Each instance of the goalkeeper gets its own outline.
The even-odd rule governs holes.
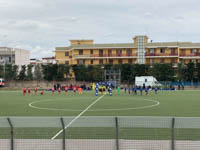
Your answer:
[[[118,86],[117,90],[117,94],[120,95],[120,86]]]

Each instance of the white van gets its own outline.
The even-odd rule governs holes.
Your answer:
[[[157,79],[152,76],[142,76],[138,77],[135,77],[135,85],[138,86],[144,86],[142,85],[154,87],[155,86],[159,86],[160,88],[161,84],[156,80]]]
[[[5,86],[5,82],[3,78],[0,78],[0,87],[4,87]]]

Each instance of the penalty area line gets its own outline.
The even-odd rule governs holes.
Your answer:
[[[65,128],[66,129],[80,117],[89,109],[100,100],[106,95],[103,95],[97,99],[93,102],[84,110],[72,120],[69,122],[70,123],[66,125]],[[56,133],[51,139],[52,140],[53,140],[64,131],[62,129]]]

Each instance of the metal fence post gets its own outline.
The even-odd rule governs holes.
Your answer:
[[[119,132],[118,119],[119,118],[115,117],[115,121],[116,133],[116,150],[119,150]]]
[[[171,150],[175,150],[175,142],[174,139],[175,141],[174,136],[174,128],[175,122],[175,118],[172,118],[171,131]]]
[[[62,127],[63,133],[62,131],[63,139],[62,137],[63,142],[62,146],[63,150],[65,150],[65,127],[63,118],[61,116],[60,120],[61,120]]]
[[[8,123],[9,123],[10,128],[11,140],[10,138],[11,142],[10,140],[11,147],[11,150],[14,150],[14,137],[13,126],[11,121],[10,118],[7,118]]]

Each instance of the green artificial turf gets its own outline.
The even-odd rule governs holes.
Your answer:
[[[177,117],[200,117],[200,91],[159,91],[157,95],[153,92],[150,92],[149,95],[142,95],[125,94],[123,90],[118,96],[115,90],[113,92],[113,96],[105,95],[97,101],[102,95],[95,96],[94,92],[85,92],[81,95],[71,93],[70,91],[67,96],[63,91],[60,95],[56,92],[53,96],[50,91],[45,91],[45,95],[30,95],[23,96],[22,91],[0,91],[0,116],[5,118],[10,117],[14,127],[14,138],[19,139],[49,139],[51,138],[62,129],[60,120],[61,115],[64,118],[65,126],[94,102],[98,101],[80,116],[93,116],[95,120],[90,119],[80,122],[79,118],[76,119],[70,127],[66,129],[66,139],[116,139],[116,129],[115,116],[155,116],[155,117],[148,120],[148,118],[139,118],[133,121],[127,117],[124,119],[119,117],[119,139],[153,140],[170,140],[172,131],[171,126],[171,120],[166,120],[166,118]],[[186,122],[187,127],[182,129],[181,125],[176,126],[177,124],[175,119],[174,136],[176,140],[200,140],[200,128],[190,128],[190,124],[198,124],[198,122]],[[6,126],[2,126],[2,122],[6,123],[5,119],[0,121],[0,139],[10,139],[10,129],[8,123]],[[106,126],[106,119],[96,117],[96,121],[94,116],[112,116],[112,118],[108,126]],[[34,120],[26,121],[27,118],[23,118],[20,122],[18,117],[32,117],[36,117],[36,123]],[[62,133],[61,132],[55,139],[62,139]],[[44,120],[48,117],[53,117],[52,121]],[[162,116],[160,122],[156,117],[157,116]],[[41,117],[45,116],[41,121],[41,118],[37,121],[37,117]],[[67,116],[73,116],[71,119],[67,120]],[[30,107],[31,102],[35,108]]]
[[[144,96],[136,95],[138,96],[126,94],[122,91],[118,96],[114,90],[113,96],[106,95],[96,103],[87,111],[82,116],[163,116],[186,117],[200,117],[200,91],[159,91],[156,96],[153,91],[148,95],[142,95]],[[81,95],[76,94],[76,95],[71,92],[66,96],[63,91],[59,96],[56,92],[53,96],[50,91],[45,91],[45,95],[39,95],[35,96],[33,92],[31,96],[23,96],[21,91],[0,91],[0,116],[76,116],[86,108],[100,96],[100,94],[98,97],[94,95],[94,92],[85,92]],[[149,108],[134,109],[134,108],[143,107],[150,106],[156,103],[148,100],[154,100],[159,101],[160,104],[157,106]],[[32,108],[29,106],[30,102],[41,101],[34,104],[33,105],[38,107],[47,108],[46,110]],[[75,111],[68,111],[62,109],[72,109]],[[132,110],[126,110],[126,108],[133,108]],[[47,110],[49,108],[55,109],[57,110]],[[108,110],[110,109],[122,109],[120,110]]]

